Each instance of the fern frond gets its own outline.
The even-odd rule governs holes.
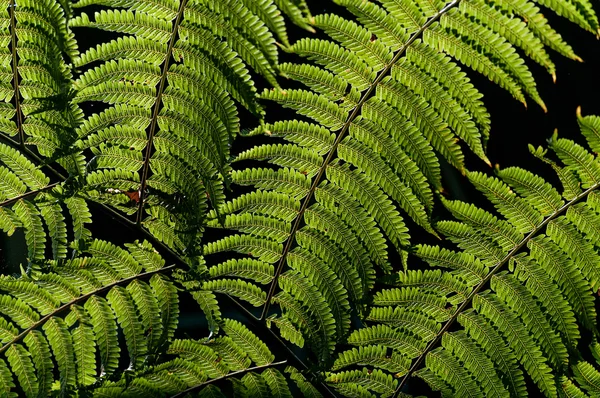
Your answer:
[[[368,367],[386,369],[377,359],[369,364],[369,356],[391,343],[403,349],[412,361],[394,392],[398,395],[412,374],[423,378],[432,388],[450,396],[524,396],[532,393],[525,382],[525,373],[545,396],[555,396],[560,393],[579,395],[585,388],[584,378],[594,379],[596,370],[584,365],[571,371],[578,377],[571,381],[568,366],[580,362],[578,345],[584,328],[596,334],[594,299],[592,295],[597,289],[597,231],[599,203],[593,163],[596,157],[572,141],[557,139],[555,135],[549,144],[567,166],[563,169],[555,161],[547,161],[543,148],[533,152],[557,171],[573,170],[582,181],[587,181],[587,190],[565,190],[562,194],[542,178],[520,168],[497,170],[498,179],[469,171],[467,176],[495,207],[499,216],[463,202],[442,199],[443,203],[459,221],[438,221],[435,228],[464,250],[457,252],[444,248],[419,245],[415,254],[439,270],[406,270],[381,281],[398,287],[379,289],[373,295],[373,306],[366,320],[376,324],[360,328],[350,335],[347,343],[371,348],[346,352],[339,360],[340,366],[355,359]],[[464,330],[453,325],[457,320]],[[598,353],[593,344],[591,353]]]
[[[276,87],[277,56],[274,33],[287,43],[287,34],[276,4],[272,2],[230,1],[217,3],[189,0],[156,4],[152,2],[79,2],[76,6],[84,9],[94,4],[108,6],[91,16],[84,12],[69,21],[72,28],[83,27],[119,33],[119,37],[90,49],[75,60],[75,65],[86,68],[73,85],[77,88],[76,103],[101,100],[113,105],[99,114],[91,116],[78,127],[76,148],[90,148],[95,156],[89,166],[88,175],[98,175],[96,170],[106,168],[121,177],[126,169],[138,175],[130,180],[135,183],[124,189],[114,181],[107,181],[106,189],[137,190],[136,209],[127,202],[91,197],[128,214],[136,212],[136,221],[174,250],[194,254],[186,249],[198,245],[202,232],[202,216],[206,211],[202,198],[206,195],[216,209],[220,207],[223,195],[221,182],[229,183],[228,161],[230,141],[239,131],[239,120],[234,100],[258,116],[261,112],[247,64]],[[166,226],[173,222],[185,224],[185,216],[196,213],[197,222],[190,223],[172,236],[166,233]],[[186,191],[180,198],[172,199],[172,190],[157,181],[170,180],[178,191]],[[154,210],[156,200],[166,204],[163,211]],[[102,61],[93,68],[86,66],[97,61]],[[188,212],[178,211],[188,207]]]

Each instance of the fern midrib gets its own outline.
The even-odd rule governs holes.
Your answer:
[[[496,264],[488,274],[474,289],[463,303],[462,303],[422,353],[416,360],[402,379],[397,388],[392,398],[396,398],[404,385],[421,364],[429,352],[436,347],[444,334],[448,331],[459,315],[469,307],[473,298],[486,286],[494,275],[499,272],[504,265],[514,256],[551,221],[559,216],[574,205],[594,191],[600,188],[600,182],[598,182],[565,204],[545,219],[524,238],[500,261]]]
[[[437,21],[451,9],[459,5],[462,0],[454,0],[445,6],[433,16],[416,32],[407,41],[396,53],[392,59],[378,75],[362,96],[342,127],[317,174],[311,187],[304,199],[301,207],[297,215],[285,245],[266,299],[260,319],[265,320],[269,309],[271,300],[277,287],[278,279],[284,267],[287,254],[292,248],[296,232],[300,229],[304,214],[318,186],[321,182],[328,166],[336,155],[337,148],[342,139],[348,131],[352,123],[358,116],[367,100],[371,98],[376,88],[379,84],[390,72],[395,63],[404,55],[406,51],[431,25]]]
[[[0,348],[0,354],[7,350],[11,346],[17,343],[24,338],[32,331],[40,327],[51,318],[68,309],[73,305],[86,300],[91,297],[102,293],[113,288],[113,287],[122,285],[138,279],[146,278],[155,274],[168,271],[177,267],[176,265],[170,265],[156,270],[149,271],[116,281],[93,291],[80,296],[57,308],[55,310],[41,318],[36,322],[15,337]]]
[[[37,194],[45,191],[50,190],[56,186],[61,184],[63,182],[56,182],[51,184],[50,184],[38,189],[29,191],[22,194],[18,196],[13,197],[2,202],[0,202],[0,208],[3,207],[9,206],[13,204],[22,199],[26,199]]]
[[[16,24],[15,8],[17,7],[16,0],[8,0],[9,4],[9,8],[11,29],[11,50],[12,58],[13,80],[13,87],[15,103],[15,107],[17,122],[17,126],[19,138],[19,145],[23,148],[25,145],[25,135],[23,127],[23,116],[21,108],[19,85],[18,62],[17,47]]]
[[[148,135],[148,140],[146,148],[144,162],[140,181],[139,202],[136,218],[137,225],[141,226],[143,215],[143,210],[145,202],[145,193],[149,171],[150,158],[153,150],[153,140],[158,124],[158,117],[162,101],[162,96],[166,87],[169,68],[172,57],[173,48],[177,39],[178,29],[182,19],[187,2],[187,0],[181,0],[176,18],[174,22],[171,37],[168,46],[159,85]]]

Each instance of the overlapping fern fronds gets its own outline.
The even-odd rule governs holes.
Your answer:
[[[218,320],[223,333],[199,340],[174,338],[179,318],[180,286],[166,274],[176,267],[167,264],[148,242],[127,243],[127,251],[105,241],[91,240],[82,256],[69,260],[56,260],[34,264],[30,271],[19,276],[1,276],[0,281],[0,308],[3,315],[0,321],[0,394],[7,397],[66,396],[88,392],[97,396],[184,396],[196,390],[219,395],[219,389],[211,385],[228,379],[234,392],[246,396],[263,396],[270,390],[274,396],[291,397],[289,383],[295,384],[302,391],[319,397],[318,391],[293,366],[287,366],[284,373],[277,368],[289,363],[286,359],[277,361],[267,346],[246,327],[237,321],[224,318]],[[125,344],[123,350],[119,335],[123,336]]]
[[[45,259],[50,250],[54,259],[66,259],[68,252],[69,242],[76,242],[88,240],[91,234],[85,225],[91,223],[91,214],[84,199],[77,196],[66,196],[59,183],[51,183],[49,178],[31,161],[17,150],[4,144],[0,143],[0,229],[10,237],[18,229],[23,228],[26,244],[28,251],[27,256],[29,264]],[[68,223],[65,214],[70,219]]]
[[[418,376],[445,396],[501,396],[521,397],[537,395],[540,391],[544,396],[583,396],[573,380],[593,395],[598,372],[593,366],[581,359],[586,343],[581,338],[583,330],[595,340],[591,351],[597,356],[597,317],[594,296],[600,286],[600,253],[598,249],[600,221],[600,187],[599,146],[600,116],[579,117],[581,130],[594,154],[573,141],[553,136],[548,145],[562,164],[548,158],[544,149],[530,147],[532,154],[549,163],[556,170],[562,184],[562,192],[540,177],[518,167],[498,169],[496,178],[471,171],[467,176],[495,207],[497,215],[461,201],[444,200],[444,205],[459,221],[443,221],[436,223],[436,229],[462,249],[458,251],[432,246],[420,245],[415,253],[432,267],[423,270],[398,272],[389,282],[395,286],[376,292],[367,318],[367,326],[354,331],[347,340],[354,348],[340,353],[327,380],[343,392],[349,387],[377,391],[390,396],[399,394],[413,376]],[[362,384],[368,373],[379,381],[377,388]],[[525,374],[534,382],[536,391],[526,389]]]
[[[283,16],[276,3],[299,23],[305,14],[303,2],[281,1],[205,1],[201,0],[135,1],[81,0],[72,6],[84,11],[70,20],[69,25],[72,29],[88,28],[116,32],[119,37],[91,48],[76,57],[73,63],[80,73],[74,84],[74,103],[87,105],[102,101],[105,109],[86,118],[75,130],[77,141],[70,147],[74,151],[90,151],[84,175],[72,184],[75,190],[130,215],[135,213],[136,222],[173,250],[197,261],[208,201],[218,208],[224,199],[223,187],[230,183],[229,150],[232,139],[239,133],[238,103],[258,117],[262,114],[249,68],[275,86],[278,69],[278,42],[289,47]],[[84,12],[89,5],[102,8],[92,16]]]
[[[348,20],[333,14],[315,16],[310,22],[332,40],[305,38],[294,43],[288,50],[312,62],[283,64],[281,73],[311,89],[270,89],[261,96],[295,110],[309,120],[284,120],[267,123],[250,132],[249,136],[264,135],[286,141],[256,146],[237,155],[235,163],[267,161],[269,166],[235,169],[230,177],[235,184],[255,186],[256,190],[232,200],[210,214],[209,225],[240,232],[204,246],[205,255],[233,251],[255,258],[257,268],[275,263],[274,277],[267,291],[261,319],[275,319],[284,337],[296,342],[308,341],[321,363],[328,363],[336,343],[344,340],[349,333],[353,308],[361,315],[377,272],[389,273],[388,249],[396,250],[404,259],[410,241],[405,216],[435,235],[430,219],[436,191],[441,190],[440,156],[466,175],[462,151],[467,148],[484,160],[490,120],[480,95],[458,63],[480,72],[524,103],[526,95],[545,108],[531,73],[519,51],[554,74],[555,69],[546,49],[551,48],[572,59],[578,59],[571,48],[548,24],[538,8],[530,1],[393,1],[338,0],[356,19]],[[591,32],[597,32],[598,22],[587,0],[581,0],[575,8],[564,2],[543,3]],[[278,314],[270,311],[271,304],[277,304]]]
[[[133,371],[153,363],[173,336],[178,320],[178,291],[169,278],[159,273],[171,269],[147,242],[130,244],[127,251],[108,242],[94,240],[89,243],[83,256],[68,260],[56,260],[35,263],[30,271],[19,276],[3,276],[0,280],[0,305],[4,316],[1,321],[1,339],[3,394],[16,397],[20,390],[24,396],[49,396],[51,390],[59,390],[62,397],[71,394],[78,388],[82,389],[123,372],[118,323],[125,338],[127,349],[129,370]],[[53,373],[56,366],[60,374]]]

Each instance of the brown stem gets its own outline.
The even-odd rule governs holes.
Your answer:
[[[187,0],[182,0],[180,4],[177,16],[173,26],[173,31],[168,46],[166,56],[158,89],[156,101],[154,105],[153,113],[148,136],[148,140],[146,148],[144,161],[140,183],[140,197],[136,219],[136,224],[141,225],[145,200],[145,193],[149,171],[149,165],[153,147],[153,140],[158,124],[158,115],[161,108],[162,97],[167,83],[167,76],[171,59],[171,55],[177,36],[178,28],[183,15]]]
[[[8,0],[9,5],[9,9],[11,29],[11,50],[12,58],[13,80],[13,86],[16,116],[17,120],[17,126],[20,146],[24,148],[25,142],[25,138],[23,126],[23,116],[21,108],[19,85],[18,62],[17,47],[16,24],[15,8],[17,7],[16,0]]]
[[[41,188],[27,192],[15,197],[6,200],[2,202],[0,202],[0,207],[3,207],[8,206],[18,201],[18,200],[25,199],[29,197],[37,195],[37,194],[51,189],[60,184],[62,182],[58,182],[51,184]]]

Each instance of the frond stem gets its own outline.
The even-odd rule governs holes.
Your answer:
[[[417,359],[403,377],[392,397],[396,398],[402,388],[409,378],[417,369],[423,361],[428,353],[438,344],[444,333],[446,333],[459,316],[470,304],[474,297],[508,261],[511,258],[520,250],[551,221],[563,213],[569,208],[587,196],[592,192],[600,188],[600,182],[598,182],[565,204],[545,219],[532,231],[501,260],[493,266],[492,270],[488,274],[475,288],[467,297],[465,301],[461,304],[451,317]]]
[[[239,376],[253,371],[256,371],[274,367],[286,364],[288,362],[284,359],[283,361],[275,362],[268,364],[257,366],[252,367],[237,371],[229,373],[223,376],[215,378],[191,387],[183,391],[171,396],[170,398],[177,398],[182,397],[189,393],[196,391],[208,385],[227,379],[231,377]]]
[[[0,202],[0,207],[3,207],[8,206],[18,201],[18,200],[25,199],[29,197],[37,195],[37,194],[51,189],[60,184],[62,182],[56,182],[35,190],[29,191],[18,196],[6,200],[2,202]]]
[[[140,184],[139,204],[136,219],[136,223],[140,226],[143,216],[143,211],[145,200],[145,192],[149,171],[149,165],[153,147],[153,140],[158,124],[158,116],[161,106],[162,97],[167,83],[167,76],[170,64],[172,51],[177,37],[178,28],[182,18],[186,6],[187,0],[182,0],[179,7],[178,13],[173,25],[172,35],[169,41],[165,60],[163,66],[161,77],[154,106],[152,118],[149,132]]]
[[[423,26],[409,38],[407,42],[398,50],[392,59],[369,86],[367,90],[362,96],[342,127],[315,178],[311,187],[304,200],[290,232],[276,270],[260,319],[264,320],[268,313],[270,306],[271,300],[277,288],[277,282],[285,264],[287,253],[291,250],[296,232],[301,226],[303,216],[316,190],[317,186],[321,183],[327,167],[334,157],[338,146],[342,139],[348,131],[352,123],[361,111],[364,104],[373,95],[374,91],[378,85],[390,72],[395,63],[403,56],[406,51],[432,24],[438,20],[451,9],[460,4],[461,0],[453,0],[444,7],[433,16],[427,20]]]
[[[176,265],[170,265],[159,269],[135,275],[112,283],[95,290],[86,294],[82,295],[63,305],[43,317],[11,340],[0,348],[0,355],[12,345],[19,342],[21,340],[29,333],[42,325],[52,317],[68,309],[73,305],[85,300],[94,295],[100,294],[116,286],[122,285],[137,279],[140,279],[148,277],[158,273],[168,271],[176,267]]]
[[[16,4],[15,0],[8,0],[9,4],[9,8],[11,29],[11,50],[12,58],[13,80],[13,86],[17,124],[19,139],[19,145],[24,148],[25,142],[25,136],[23,126],[23,116],[21,108],[20,99],[19,83],[18,64],[17,46],[16,25],[16,21],[15,10]]]

